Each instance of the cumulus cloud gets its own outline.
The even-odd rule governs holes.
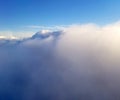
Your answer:
[[[118,21],[117,23],[101,26],[92,23],[88,24],[76,25],[72,25],[61,30],[54,31],[50,31],[46,30],[38,32],[31,37],[20,40],[19,39],[15,40],[3,39],[0,40],[0,76],[1,80],[0,91],[0,100],[120,100],[120,82],[119,78],[120,74],[119,72],[120,68],[119,69],[120,63],[119,61],[120,57],[120,25]]]

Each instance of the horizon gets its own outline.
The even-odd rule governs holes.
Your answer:
[[[57,0],[25,0],[1,0],[0,2],[1,6],[0,7],[0,14],[1,12],[0,19],[0,34],[1,36],[10,34],[16,37],[22,36],[22,38],[24,33],[24,36],[29,36],[40,30],[45,30],[51,28],[54,30],[56,28],[68,26],[73,25],[78,25],[78,24],[82,25],[91,23],[95,24],[99,26],[104,26],[109,24],[118,22],[120,19],[120,15],[119,11],[120,7],[119,8],[120,1],[118,0],[115,1],[111,0],[59,0],[61,1]]]

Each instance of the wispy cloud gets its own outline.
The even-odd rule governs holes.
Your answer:
[[[51,30],[60,30],[70,26],[72,25],[64,25],[52,26],[45,26],[33,25],[29,25],[24,27],[26,27],[27,28],[38,29],[42,29],[46,30],[44,29]]]

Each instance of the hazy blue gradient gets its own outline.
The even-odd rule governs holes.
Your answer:
[[[53,25],[64,25],[80,23],[89,23],[89,22],[101,24],[109,23],[117,21],[120,19],[120,15],[119,11],[120,7],[120,1],[118,0],[0,0],[0,30],[20,30],[21,28],[22,27],[30,25],[44,25],[48,26]]]

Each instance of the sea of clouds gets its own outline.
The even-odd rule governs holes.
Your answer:
[[[44,30],[37,33],[32,36],[33,37],[22,39],[6,39],[1,36],[0,43],[0,100],[120,100],[120,22],[102,26],[94,24],[70,25],[72,26],[67,27],[62,30],[58,31],[48,31]]]

